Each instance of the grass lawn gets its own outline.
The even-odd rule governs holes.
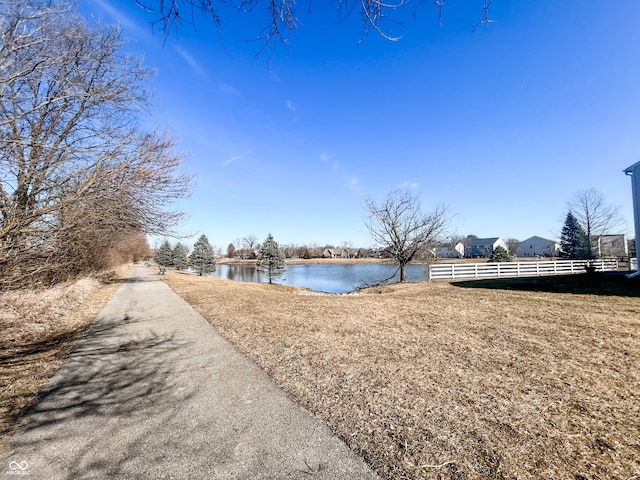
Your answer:
[[[218,331],[264,369],[290,396],[315,414],[384,477],[398,479],[507,479],[640,480],[640,314],[639,281],[608,279],[604,276],[506,281],[499,283],[418,283],[375,288],[356,295],[318,295],[293,287],[242,283],[169,271],[164,280],[211,322]]]

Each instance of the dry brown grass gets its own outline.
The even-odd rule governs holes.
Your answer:
[[[119,282],[104,283],[96,278],[86,278],[59,285],[53,288],[34,290],[24,290],[0,293],[0,454],[15,427],[20,414],[46,385],[59,367],[67,353],[119,287]],[[128,267],[113,272],[116,278],[124,276]]]
[[[172,288],[196,308],[223,335],[270,374],[292,397],[327,423],[330,428],[386,478],[461,479],[523,479],[628,480],[640,478],[640,298],[635,298],[459,288],[447,283],[394,285],[358,295],[304,295],[304,290],[274,285],[242,284],[216,278],[171,273],[164,278]]]

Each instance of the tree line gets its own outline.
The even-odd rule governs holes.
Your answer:
[[[166,267],[173,267],[179,270],[191,269],[200,275],[216,272],[216,255],[206,235],[202,234],[194,244],[193,251],[189,253],[188,247],[181,243],[177,243],[173,248],[166,239],[160,246],[154,255],[154,259],[158,265]],[[282,276],[286,270],[286,262],[283,250],[269,233],[263,244],[258,246],[258,252],[255,258],[258,272],[265,276],[270,284],[275,279]]]
[[[173,207],[173,202],[190,194],[194,179],[180,170],[183,160],[171,135],[163,130],[142,128],[150,114],[148,84],[151,72],[140,59],[123,53],[124,40],[117,26],[89,26],[71,4],[36,0],[24,0],[0,3],[0,193],[0,290],[53,283],[111,267],[123,262],[140,260],[149,254],[147,234],[172,234],[185,215]],[[397,188],[380,201],[366,198],[366,225],[377,250],[396,260],[403,280],[406,265],[433,250],[449,234],[450,218],[448,207],[440,205],[423,211],[418,193]],[[574,196],[562,235],[563,250],[567,256],[592,258],[591,238],[613,227],[619,218],[616,209],[608,205],[594,189]],[[317,246],[278,248],[265,257],[262,250],[276,242],[272,239],[258,248],[256,237],[248,236],[239,250],[230,243],[226,254],[259,255],[268,274],[278,276],[281,256],[318,257]],[[171,254],[177,264],[206,270],[210,265],[197,266],[197,257],[181,248]],[[365,10],[380,3],[364,2]]]
[[[410,190],[394,189],[381,201],[366,199],[366,205],[369,215],[365,223],[377,248],[376,255],[394,259],[398,266],[401,282],[406,280],[405,271],[408,264],[415,260],[429,260],[434,258],[436,249],[443,243],[449,228],[448,207],[440,205],[427,212],[423,211],[419,193]],[[561,257],[573,259],[593,259],[594,255],[591,245],[592,235],[603,234],[621,222],[618,210],[605,202],[602,196],[593,189],[575,193],[569,205],[576,213],[568,212],[561,234]],[[285,258],[310,258],[322,256],[323,248],[316,245],[311,248],[307,246],[279,246],[270,233],[261,246],[257,241],[257,237],[252,234],[235,242],[243,247],[237,249],[233,243],[228,245],[226,253],[227,258],[257,260],[258,270],[266,274],[270,281],[285,272]],[[171,266],[180,269],[190,268],[201,274],[215,271],[215,253],[206,236],[202,235],[194,246],[193,252],[189,255],[188,247],[179,242],[173,248],[166,239],[154,255],[158,265]],[[489,261],[500,262],[513,261],[513,254],[519,243],[515,238],[508,241],[508,248],[498,246],[492,253]],[[353,249],[348,241],[337,251],[350,252],[354,258],[370,257],[374,249]],[[461,240],[465,243],[472,242],[477,236],[471,235]],[[204,255],[206,264],[198,263],[193,259],[202,259]],[[217,256],[222,256],[222,252],[218,250]]]
[[[146,234],[170,232],[184,215],[171,207],[173,201],[190,193],[192,178],[179,170],[182,159],[170,134],[165,131],[143,129],[141,125],[150,116],[147,84],[152,72],[140,60],[123,52],[124,38],[117,26],[90,27],[69,3],[34,1],[0,2],[0,229],[0,289],[47,284],[111,267],[124,261],[140,259],[149,252]]]

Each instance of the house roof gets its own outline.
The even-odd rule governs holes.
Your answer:
[[[496,241],[500,239],[500,237],[492,237],[488,238],[480,238],[472,239],[471,243],[474,244],[492,244],[496,242]]]
[[[453,249],[457,246],[460,245],[464,246],[465,245],[461,242],[459,242],[453,243],[449,242],[447,243],[443,243],[438,245],[437,248],[446,248]]]
[[[631,174],[634,169],[635,168],[639,166],[640,166],[640,162],[637,162],[624,170],[624,173],[628,175]]]
[[[540,240],[551,243],[560,243],[556,240],[548,239],[543,237],[537,236],[532,236],[522,241],[521,243],[524,243],[532,241],[535,239],[536,240]]]
[[[624,237],[627,235],[623,234],[604,234],[600,235],[592,235],[591,238],[599,238],[616,237]]]

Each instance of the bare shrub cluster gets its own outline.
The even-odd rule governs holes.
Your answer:
[[[69,4],[34,1],[0,3],[0,236],[0,289],[55,282],[109,266],[124,256],[130,261],[145,253],[144,233],[168,231],[182,215],[168,208],[172,201],[188,194],[192,178],[178,171],[182,158],[175,150],[175,143],[166,132],[145,132],[140,127],[140,121],[147,108],[149,95],[145,86],[151,72],[143,66],[141,60],[121,52],[125,40],[117,27],[90,27]]]

